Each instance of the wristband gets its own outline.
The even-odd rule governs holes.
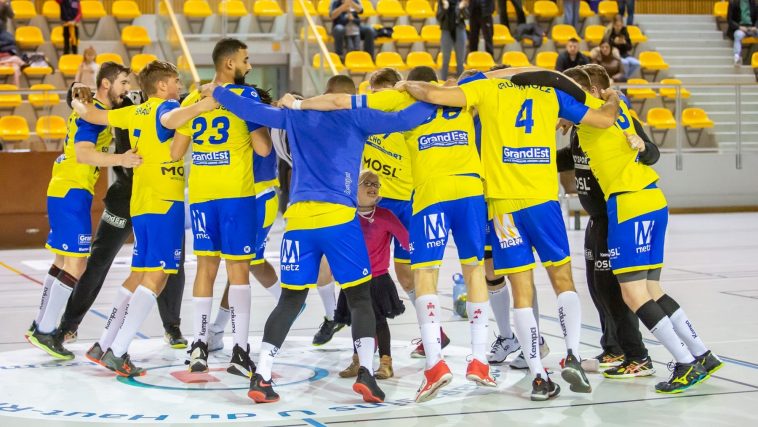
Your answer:
[[[292,109],[295,110],[302,110],[301,105],[303,101],[301,100],[294,100],[292,104]]]

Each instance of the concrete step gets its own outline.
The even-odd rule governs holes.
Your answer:
[[[724,152],[733,153],[737,151],[737,142],[733,140],[726,141],[726,140],[723,141],[719,140],[718,143],[719,149]],[[742,140],[741,149],[744,152],[754,152],[758,151],[758,141],[746,141]]]
[[[732,46],[731,41],[722,39],[714,39],[698,40],[697,45],[693,46],[692,40],[680,36],[676,38],[664,39],[654,39],[656,40],[649,39],[648,43],[653,45],[657,48],[680,48],[686,46],[701,48],[717,48],[730,47]]]
[[[719,31],[715,22],[697,22],[693,23],[687,22],[641,22],[640,25],[641,29],[645,32],[652,30],[671,30],[675,29],[690,30]]]
[[[733,92],[727,92],[720,94],[693,94],[686,101],[696,106],[704,105],[704,103],[713,102],[722,102],[734,104],[736,101],[735,93]],[[744,102],[758,102],[758,94],[742,94],[741,99]]]
[[[699,95],[703,95],[703,96],[711,94],[714,95],[727,95],[729,94],[734,95],[736,89],[732,86],[697,87],[693,86],[693,87],[688,88],[693,96]],[[754,95],[758,94],[758,85],[743,85],[741,88],[741,95],[746,96]]]
[[[657,14],[635,14],[635,20],[639,23],[668,23],[684,23],[686,22],[699,23],[713,22],[715,26],[715,18],[711,15],[679,15]]]
[[[665,58],[671,55],[673,56],[678,55],[696,55],[701,54],[707,56],[712,56],[716,55],[721,56],[732,57],[733,53],[731,46],[712,47],[692,46],[668,46],[670,47],[661,46],[655,43],[656,49]]]
[[[695,56],[679,56],[667,54],[662,54],[667,63],[672,66],[699,66],[702,64],[726,66],[733,66],[733,57],[730,55],[725,55],[713,56],[709,55]]]
[[[736,118],[734,111],[709,111],[708,114],[711,119],[716,123],[722,123],[720,124],[731,123],[735,123]],[[758,111],[742,111],[742,116],[743,123],[748,122],[758,122]]]
[[[669,73],[677,74],[681,73],[684,74],[694,72],[710,74],[744,75],[753,77],[755,80],[755,74],[751,67],[736,67],[730,64],[726,65],[671,65],[670,63]]]
[[[714,126],[713,131],[722,134],[728,134],[735,135],[737,132],[736,123],[730,122],[729,124],[721,123],[716,123]],[[741,130],[744,134],[744,132],[758,132],[758,124],[749,125],[745,125],[743,121],[743,125]],[[723,139],[728,139],[727,137]]]
[[[686,38],[690,40],[712,40],[723,40],[723,35],[721,32],[714,29],[708,30],[701,30],[697,29],[693,30],[678,29],[666,30],[645,30],[645,34],[649,39],[656,43],[665,40]]]

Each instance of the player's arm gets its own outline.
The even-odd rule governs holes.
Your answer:
[[[520,69],[528,70],[515,75],[511,78],[511,82],[520,86],[529,85],[535,85],[556,88],[566,93],[582,103],[586,102],[586,92],[572,80],[561,73],[553,71],[541,69],[536,69],[524,67]],[[508,69],[501,71],[507,71]]]
[[[356,123],[361,130],[367,135],[390,133],[405,131],[412,129],[424,123],[435,110],[438,106],[424,102],[417,102],[399,112],[388,113],[370,109],[363,109],[351,110],[355,115]]]
[[[270,133],[268,128],[264,127],[260,127],[250,133],[252,146],[255,153],[262,157],[266,157],[271,153],[273,144]]]
[[[527,72],[546,71],[545,69],[538,67],[511,67],[503,69],[495,70],[484,73],[487,78],[510,78],[519,74]]]
[[[618,95],[615,91],[606,91],[603,97],[607,98],[605,104],[598,109],[587,109],[586,113],[580,121],[583,124],[602,129],[608,128],[614,125],[617,119],[618,111],[619,111],[620,99]]]
[[[401,81],[394,88],[401,91],[406,91],[412,95],[415,99],[429,103],[443,106],[462,107],[467,107],[466,96],[462,90],[457,86],[448,87],[438,86],[427,82],[409,81]]]
[[[114,154],[101,152],[96,149],[96,142],[100,133],[106,130],[106,126],[94,125],[79,118],[77,121],[77,130],[74,136],[74,146],[77,162],[94,166],[103,167],[120,166],[130,168],[139,166],[142,162],[142,158],[136,152],[136,150],[130,150],[120,154]]]
[[[284,129],[286,122],[286,113],[283,109],[274,107],[264,104],[259,101],[243,97],[234,93],[228,89],[214,84],[203,85],[203,94],[210,93],[220,104],[243,120],[271,128]]]
[[[302,100],[300,104],[300,109],[305,110],[330,111],[349,109],[352,107],[352,96],[348,94],[338,94],[326,94]],[[292,94],[287,94],[280,100],[280,105],[286,108],[293,109],[293,105],[297,100]]]
[[[640,150],[639,161],[646,165],[653,165],[660,159],[660,152],[657,145],[653,143],[653,142],[645,132],[641,123],[636,119],[632,117],[632,120],[637,134],[644,142],[644,144]]]
[[[194,118],[203,113],[211,111],[219,106],[213,98],[207,97],[189,106],[172,109],[172,110],[161,115],[160,120],[161,125],[165,128],[175,130]]]
[[[77,114],[86,122],[96,125],[105,126],[109,125],[109,112],[110,111],[96,108],[94,104],[90,103],[84,103],[77,99],[72,100],[72,107]]]
[[[556,163],[558,172],[570,171],[574,169],[574,162],[573,157],[570,146],[566,146],[556,151]],[[574,138],[573,132],[571,138]]]
[[[178,161],[184,157],[191,143],[191,137],[180,132],[176,132],[172,141],[170,149],[170,153],[172,161]]]
[[[410,245],[409,242],[409,232],[403,225],[400,221],[392,212],[388,212],[388,230],[392,236],[398,240],[404,249],[408,250]]]

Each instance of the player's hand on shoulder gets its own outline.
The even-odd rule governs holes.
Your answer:
[[[394,89],[398,91],[403,92],[407,91],[407,87],[409,84],[409,82],[404,80],[403,81],[399,81],[394,87]]]
[[[207,97],[205,97],[198,102],[201,106],[203,112],[208,112],[214,110],[219,107],[219,103],[211,96]]]
[[[212,98],[214,90],[219,86],[216,82],[211,82],[201,86],[200,89],[201,95],[204,97],[208,97]]]
[[[80,101],[83,103],[93,103],[93,95],[91,89],[87,86],[82,84],[78,84],[73,87],[72,92],[72,98]]]
[[[640,152],[644,152],[646,147],[644,140],[640,136],[635,134],[630,134],[624,131],[624,134],[627,139],[627,141],[632,149],[638,150]]]
[[[556,130],[560,130],[562,134],[562,135],[566,135],[574,124],[571,122],[562,118],[560,118],[557,123],[556,126]]]
[[[293,102],[294,103],[297,99],[292,94],[288,93],[287,92],[276,104],[276,106],[284,108],[292,109]]]
[[[137,152],[136,148],[133,148],[120,155],[120,166],[128,168],[134,168],[142,164],[142,158]]]
[[[601,92],[601,97],[604,101],[608,101],[610,99],[614,97],[616,98],[620,98],[618,91],[611,89],[606,89]]]

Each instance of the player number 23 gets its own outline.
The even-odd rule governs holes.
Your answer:
[[[210,135],[207,139],[208,143],[213,144],[222,144],[228,141],[229,135],[230,122],[228,118],[222,116],[220,117],[216,117],[211,120],[210,126],[216,133],[216,135]],[[208,120],[203,117],[197,117],[192,121],[193,137],[192,137],[195,144],[202,144],[205,142],[202,138],[208,129]]]

